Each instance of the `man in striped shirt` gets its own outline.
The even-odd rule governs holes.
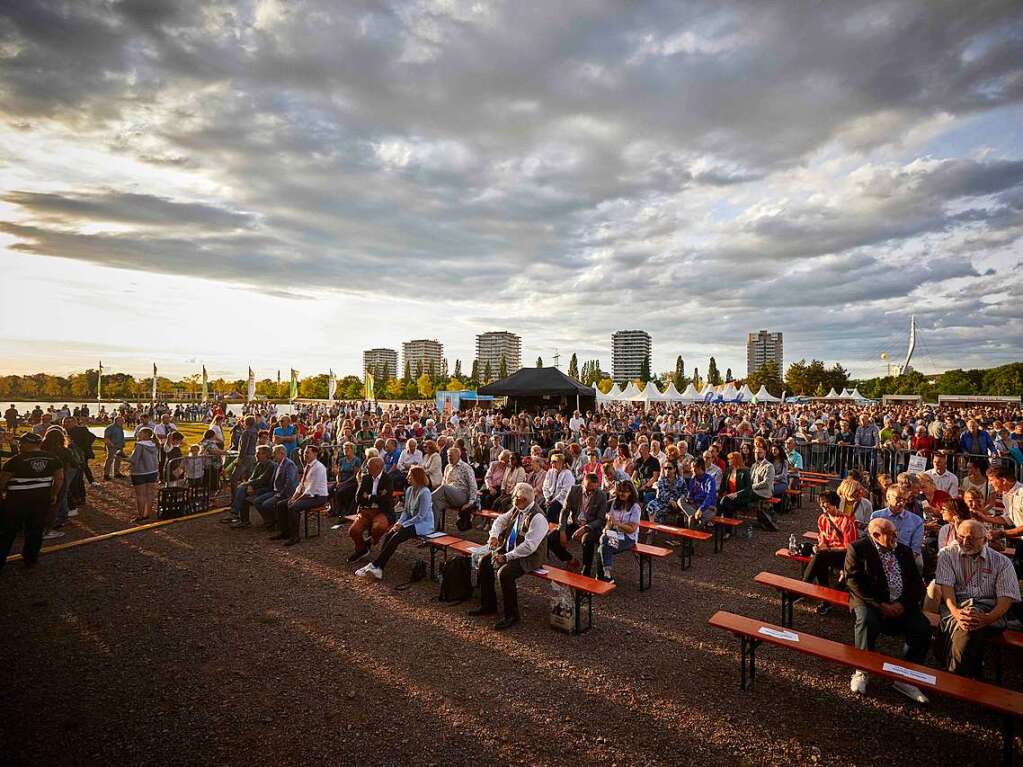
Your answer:
[[[1004,630],[1006,613],[1014,603],[1021,601],[1019,583],[1010,559],[986,546],[986,530],[982,523],[973,519],[960,522],[956,530],[956,541],[939,551],[935,580],[942,592],[941,627],[945,642],[948,670],[968,677],[981,678],[984,646],[989,639]]]
[[[36,563],[42,543],[45,525],[56,502],[63,480],[62,462],[48,453],[40,450],[42,438],[34,433],[26,433],[19,437],[20,453],[5,462],[0,470],[0,492],[5,494],[0,517],[0,568],[2,568],[19,530],[24,527],[25,538],[22,554],[24,564],[29,567]]]

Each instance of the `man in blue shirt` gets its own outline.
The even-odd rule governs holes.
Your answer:
[[[279,424],[273,431],[273,440],[275,444],[280,444],[284,446],[286,450],[287,456],[290,459],[295,448],[297,446],[298,440],[296,427],[292,423],[288,415],[282,415]]]
[[[966,424],[967,428],[960,436],[960,443],[961,451],[968,454],[985,456],[994,451],[994,444],[990,435],[987,431],[980,428],[978,422],[971,418]]]
[[[109,481],[115,476],[121,477],[120,465],[121,461],[121,456],[126,440],[123,428],[124,418],[118,415],[104,431],[103,439],[106,450],[106,457],[104,465],[104,480]]]
[[[708,528],[712,526],[709,520],[714,516],[714,509],[716,502],[717,489],[714,477],[705,471],[706,466],[704,458],[698,456],[693,463],[693,476],[687,480],[688,493],[692,506],[692,512],[688,515],[690,526],[695,526],[695,522],[699,519]]]
[[[887,507],[873,512],[871,519],[880,518],[890,520],[895,527],[898,535],[898,541],[910,549],[917,561],[918,567],[922,567],[922,557],[921,552],[924,534],[924,523],[921,517],[907,510],[903,502],[902,492],[897,485],[891,485],[886,492]]]

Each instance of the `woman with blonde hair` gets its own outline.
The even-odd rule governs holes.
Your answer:
[[[836,490],[840,500],[840,512],[844,515],[851,517],[855,522],[857,527],[861,534],[866,528],[874,509],[871,502],[865,498],[866,493],[862,484],[851,477],[847,477],[839,485]]]

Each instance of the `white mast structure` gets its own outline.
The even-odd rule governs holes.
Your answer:
[[[906,357],[904,363],[898,368],[898,375],[902,375],[906,373],[910,370],[910,362],[916,347],[916,334],[917,326],[914,314],[911,318],[909,344]]]

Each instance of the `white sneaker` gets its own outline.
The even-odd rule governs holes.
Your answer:
[[[79,514],[78,510],[73,509],[68,512],[68,517],[70,518],[77,517]]]
[[[358,577],[364,577],[368,575],[373,564],[370,563],[356,570],[354,574]]]
[[[913,685],[902,682],[893,682],[892,686],[895,690],[918,704],[925,704],[929,703],[929,699],[924,695],[920,689]]]
[[[44,540],[52,540],[61,538],[65,536],[65,532],[55,530],[51,530],[50,532],[46,533],[43,537]]]
[[[384,574],[382,569],[375,566],[371,563],[368,567],[368,572],[374,576],[377,580],[381,580]]]
[[[866,673],[858,670],[851,675],[850,688],[852,692],[861,695],[866,693],[867,689],[867,683],[868,677]]]

